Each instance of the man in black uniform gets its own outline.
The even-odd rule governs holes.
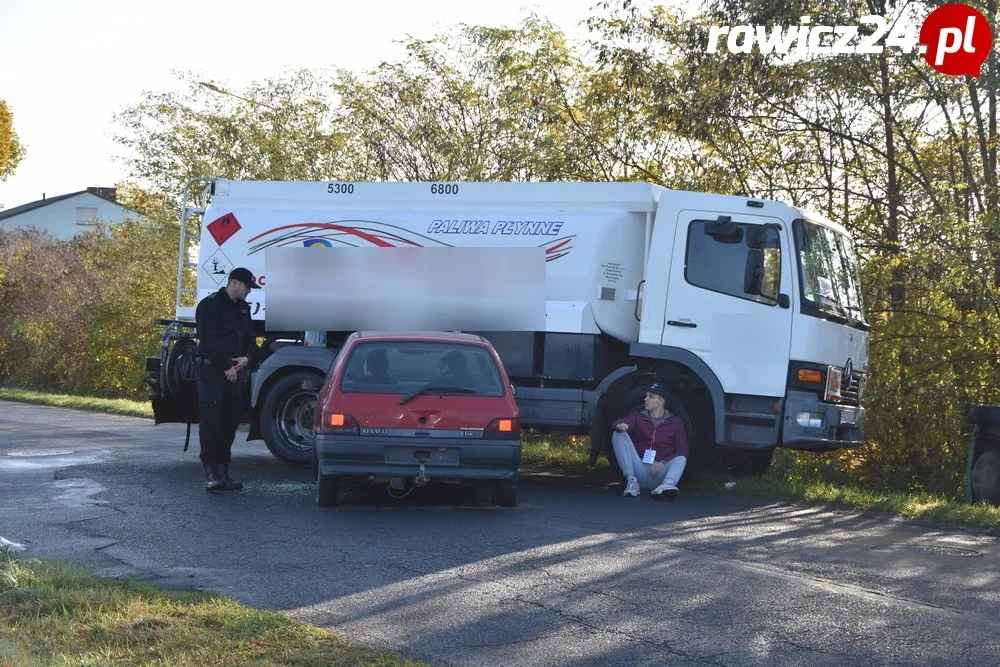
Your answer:
[[[226,287],[204,298],[197,306],[196,314],[199,366],[198,382],[200,457],[206,473],[205,491],[238,490],[244,486],[230,477],[231,450],[242,415],[242,384],[239,374],[249,363],[256,349],[249,307],[245,300],[251,290],[260,288],[249,269],[240,267],[230,271]]]

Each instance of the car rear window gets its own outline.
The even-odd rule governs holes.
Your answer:
[[[341,391],[348,393],[408,394],[425,386],[444,386],[470,390],[480,396],[503,396],[505,392],[499,370],[489,350],[482,346],[457,343],[430,342],[379,341],[357,344],[350,353],[341,382]]]

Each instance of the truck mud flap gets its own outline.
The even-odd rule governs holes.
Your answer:
[[[170,397],[160,396],[152,398],[152,404],[154,415],[154,422],[158,425],[164,423],[198,423],[199,419],[199,411],[196,403],[191,403],[179,401]]]

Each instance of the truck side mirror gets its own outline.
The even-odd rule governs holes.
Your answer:
[[[764,255],[762,250],[750,248],[747,253],[744,277],[744,293],[752,295],[760,295],[764,266]]]
[[[763,249],[767,244],[768,239],[766,229],[762,227],[749,231],[748,229],[746,242],[749,249]]]
[[[710,236],[716,241],[721,243],[734,244],[739,243],[743,240],[744,234],[743,228],[736,223],[732,222],[731,216],[720,215],[715,222],[710,221],[705,223],[704,228],[704,233]]]

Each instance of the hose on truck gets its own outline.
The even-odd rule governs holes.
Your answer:
[[[165,394],[179,401],[192,405],[197,402],[197,389],[190,386],[197,383],[197,372],[194,354],[196,345],[191,337],[182,334],[166,355],[164,362],[162,373]],[[183,451],[187,452],[189,448],[191,431],[191,421],[186,424],[186,433]]]

